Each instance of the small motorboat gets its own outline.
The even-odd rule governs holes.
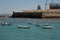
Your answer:
[[[31,25],[33,24],[31,23],[27,23]]]
[[[53,26],[42,26],[43,29],[53,29]]]
[[[31,22],[27,24],[33,25],[36,25],[38,23],[34,22]]]
[[[34,24],[38,27],[40,27],[42,26],[38,24]]]
[[[53,26],[51,26],[47,24],[45,25],[40,26],[44,29],[53,29]]]
[[[29,29],[31,27],[29,26],[25,26],[17,25],[18,28]]]
[[[4,22],[0,24],[3,26],[10,26],[12,24],[8,22]]]

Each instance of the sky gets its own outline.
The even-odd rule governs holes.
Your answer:
[[[40,8],[44,10],[45,6],[45,1],[47,0],[0,0],[0,14],[12,14],[14,12],[12,11],[21,12],[23,10],[36,10],[38,5],[40,5],[42,7]],[[58,2],[59,4],[60,0],[55,0],[53,1],[57,3]],[[52,1],[50,0],[48,0],[48,3]]]

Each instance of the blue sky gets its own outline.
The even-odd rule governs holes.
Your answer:
[[[13,11],[17,11],[28,10],[36,10],[37,9],[37,5],[41,5],[41,8],[44,9],[45,4],[45,0],[0,0],[0,14],[12,14]],[[60,2],[60,0],[56,0],[53,2]],[[48,4],[50,1],[52,0],[48,0]]]

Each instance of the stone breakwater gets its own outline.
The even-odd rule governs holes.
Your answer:
[[[13,12],[12,17],[15,18],[60,18],[60,9],[58,10],[29,10],[22,12]]]
[[[42,18],[42,12],[13,12],[13,13],[12,17],[15,18]]]

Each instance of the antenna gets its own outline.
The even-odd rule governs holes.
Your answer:
[[[54,4],[54,0],[51,0],[49,4],[48,1],[49,0],[46,0],[45,3],[45,11],[47,7],[47,5],[52,4]]]
[[[45,10],[47,6],[47,0],[46,1],[45,6]]]
[[[45,11],[47,7],[48,4],[49,6],[48,0],[46,0],[45,3]]]

